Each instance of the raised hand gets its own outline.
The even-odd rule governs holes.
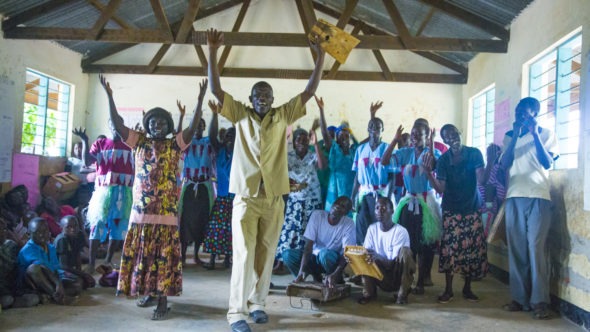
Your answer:
[[[488,147],[486,151],[487,163],[492,163],[492,164],[496,161],[497,157],[501,154],[501,147],[493,143],[491,143]]]
[[[74,128],[72,131],[73,135],[77,136],[84,140],[88,140],[88,137],[86,133],[86,129],[82,127],[78,127],[80,128]]]
[[[218,114],[220,113],[221,109],[221,105],[220,105],[213,100],[209,100],[208,105],[212,112]]]
[[[109,96],[112,96],[112,92],[113,93],[109,83],[108,82],[105,77],[101,74],[99,74],[99,79],[101,84]]]
[[[404,128],[401,124],[397,129],[395,134],[394,139],[395,142],[399,142],[403,133],[404,129]]]
[[[423,155],[422,160],[422,164],[420,165],[425,172],[432,172],[434,165],[434,156],[432,152],[433,151],[430,151]]]
[[[309,131],[313,131],[312,132],[316,130],[320,127],[320,120],[321,119],[318,118],[314,119],[314,120],[312,124],[311,130]]]
[[[319,35],[315,35],[312,41],[311,38],[309,41],[310,47],[314,52],[314,53],[319,56],[325,54],[325,50],[321,47],[320,42],[321,42],[321,38]]]
[[[180,115],[181,117],[185,115],[186,111],[186,106],[181,104],[180,100],[177,100],[177,106],[180,113]]]
[[[137,122],[134,127],[133,130],[140,132],[145,133],[145,132],[141,124],[142,123]]]
[[[315,130],[314,131],[312,127],[312,129],[309,134],[309,142],[312,146],[313,145],[317,144],[317,136]]]
[[[436,135],[436,129],[434,128],[432,128],[430,132],[429,139],[428,137],[427,144],[429,148],[432,153],[434,152],[434,143]]]
[[[315,94],[314,97],[319,108],[323,110],[324,108],[324,104],[323,99],[322,97],[318,98]]]
[[[207,43],[210,49],[211,48],[218,48],[224,44],[224,33],[215,29],[212,28],[207,30]]]
[[[199,85],[200,90],[198,100],[199,98],[199,102],[202,102],[203,99],[207,90],[208,83],[208,79],[204,78]]]
[[[377,101],[373,103],[371,103],[370,110],[371,118],[374,118],[377,111],[382,107],[383,103],[382,101]]]

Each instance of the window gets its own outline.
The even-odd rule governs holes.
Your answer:
[[[560,157],[555,163],[555,169],[578,168],[578,155],[580,136],[580,82],[582,62],[582,37],[580,32],[542,55],[539,59],[530,64],[529,71],[529,95],[540,100],[541,108],[538,117],[540,126],[553,130],[558,138]]]
[[[21,152],[50,156],[65,156],[66,152],[68,125],[68,118],[70,98],[70,84],[62,82],[35,71],[26,70],[25,95],[22,136],[21,145]]]
[[[472,120],[471,123],[471,146],[478,148],[485,157],[487,146],[493,142],[494,135],[495,86],[493,86],[487,89],[486,89],[471,99]]]

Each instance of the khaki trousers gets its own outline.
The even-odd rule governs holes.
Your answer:
[[[269,291],[274,258],[284,218],[284,202],[281,196],[273,197],[247,197],[236,195],[233,202],[232,224],[233,263],[230,287],[229,310],[227,314],[227,319],[230,324],[247,318],[250,312],[257,310],[265,310],[265,301]]]
[[[381,281],[369,276],[362,276],[363,284],[363,296],[372,298],[376,297],[377,286],[387,292],[397,292],[397,296],[407,296],[410,290],[413,279],[413,275],[416,269],[416,264],[412,256],[412,252],[409,247],[404,247],[400,249],[399,255],[403,257],[402,261],[395,261],[392,269],[386,269],[381,263],[377,262],[377,263],[383,274],[383,278]]]

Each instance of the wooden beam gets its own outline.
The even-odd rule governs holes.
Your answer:
[[[170,26],[164,10],[160,1],[161,0],[150,0],[151,5],[155,16],[159,24],[161,30],[167,37],[167,42],[171,42],[174,40],[171,28]]]
[[[7,18],[2,23],[2,27],[3,31],[7,31],[18,26],[19,25],[43,15],[47,14],[61,7],[70,3],[75,2],[75,0],[52,0],[28,9],[23,12]]]
[[[340,71],[333,80],[360,81],[393,82],[410,82],[431,83],[454,84],[466,84],[466,76],[455,74],[434,74],[412,73],[401,72],[393,73],[394,80],[390,81],[385,80],[382,72]],[[228,77],[255,78],[298,79],[307,80],[311,76],[312,70],[274,69],[227,68],[226,67],[223,76]],[[85,73],[109,73],[132,74],[149,74],[147,66],[133,65],[90,65],[83,68]],[[152,74],[163,75],[194,76],[204,76],[207,68],[197,67],[158,66]]]
[[[306,37],[310,32],[317,19],[314,12],[313,5],[310,0],[295,0],[296,4],[299,14],[304,30]],[[315,63],[317,57],[313,50],[310,47],[310,52],[312,56],[314,63]]]
[[[238,32],[244,19],[250,4],[250,0],[245,0],[242,5],[231,32]],[[224,46],[223,51],[219,60],[218,64],[219,72],[222,73],[232,47],[231,45],[226,45],[228,46]]]
[[[83,67],[119,52],[134,46],[138,44],[134,43],[130,43],[128,44],[116,44],[109,48],[96,53],[92,55],[88,58],[82,61],[82,65]],[[229,0],[214,6],[205,9],[201,9],[198,13],[196,20],[202,19],[215,14],[239,4],[243,2],[240,0]],[[192,41],[187,41],[186,39],[181,41],[183,43],[192,43]],[[192,39],[192,34],[189,30],[189,34]],[[205,61],[205,64],[202,63],[204,67],[207,67]],[[179,24],[183,24],[178,22],[177,22]]]
[[[111,19],[118,25],[122,28],[125,29],[131,29],[136,28],[136,26],[132,24],[130,24],[120,17],[116,15],[112,15]],[[97,0],[87,0],[91,5],[100,11],[103,12],[106,10],[106,6]]]
[[[448,52],[474,52],[507,53],[507,42],[500,40],[462,39],[414,37],[414,50]],[[308,40],[306,34],[292,33],[266,33],[244,32],[224,32],[224,45],[239,46],[295,47],[309,47]],[[87,40],[87,29],[63,28],[43,28],[21,27],[5,32],[5,39],[68,40]],[[120,43],[170,43],[169,37],[160,30],[151,30],[147,29],[137,30],[105,29],[98,41]],[[387,35],[358,35],[360,41],[356,49],[380,49],[401,50],[406,49],[398,37]],[[207,45],[206,31],[197,31],[193,33],[192,43],[200,45]],[[187,41],[182,44],[192,44]]]
[[[346,0],[346,4],[344,9],[337,22],[336,26],[341,29],[344,29],[346,25],[347,25],[358,2],[358,0]]]
[[[436,54],[432,53],[428,53],[429,55],[428,59],[435,62],[447,67],[460,73],[467,72],[467,69],[462,65],[451,61]],[[334,18],[338,18],[340,14],[335,10],[320,3],[314,1],[314,8],[319,11]],[[390,35],[389,32],[366,25],[362,28],[365,32],[375,35]],[[361,25],[363,22],[353,17],[350,19],[350,23],[355,25],[360,23]],[[446,65],[447,63],[451,66]]]
[[[420,26],[416,32],[416,36],[420,36],[432,18],[435,12],[435,8],[431,8],[426,16],[422,22]]]
[[[494,22],[488,20],[483,17],[463,9],[447,1],[441,0],[421,0],[422,2],[431,6],[447,14],[458,18],[467,23],[503,40],[509,41],[510,33],[508,30]]]
[[[194,47],[200,62],[202,67],[203,68],[207,69],[208,67],[208,63],[207,58],[201,46],[202,45],[194,45]]]
[[[334,62],[328,74],[327,73],[327,78],[332,78],[336,77],[336,74],[339,69],[341,65],[338,61],[334,61]],[[357,23],[354,27],[352,33],[351,31],[351,35],[357,36],[360,31],[361,31],[363,27],[363,23]]]
[[[396,28],[397,32],[400,37],[403,44],[407,49],[414,49],[413,37],[410,34],[404,22],[400,12],[395,4],[393,0],[383,0],[383,3],[390,17]]]
[[[148,71],[149,73],[153,73],[159,63],[171,46],[171,44],[163,44],[158,51],[154,57],[150,62],[148,66]]]
[[[196,19],[199,9],[201,0],[191,0],[188,5],[183,19],[181,23],[175,38],[175,42],[178,43],[186,41],[189,34],[194,31],[193,24]]]
[[[466,76],[468,75],[468,68],[463,65],[454,62],[438,55],[430,52],[420,51],[413,51],[414,53],[419,55],[434,62],[444,66]]]
[[[108,22],[114,14],[118,8],[122,0],[111,0],[94,25],[88,32],[88,38],[91,39],[98,40],[104,29],[104,28]]]
[[[135,46],[137,44],[131,44],[119,43],[114,45],[111,47],[102,49],[99,51],[82,60],[81,65],[83,67],[91,64],[95,62],[122,51],[131,47]]]
[[[382,71],[385,80],[389,81],[393,81],[394,79],[392,74],[382,54],[379,50],[372,50],[373,53]]]

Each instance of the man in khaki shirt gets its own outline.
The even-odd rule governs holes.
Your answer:
[[[306,114],[305,104],[314,94],[320,82],[325,53],[317,41],[311,45],[317,56],[314,70],[304,91],[279,108],[270,108],[274,100],[272,87],[267,82],[259,82],[254,85],[249,98],[253,108],[236,101],[221,88],[217,57],[217,49],[223,45],[223,33],[210,28],[208,32],[209,60],[209,79],[212,92],[223,106],[220,113],[236,126],[236,139],[230,177],[230,191],[236,194],[233,205],[232,224],[233,265],[230,287],[229,309],[227,318],[233,331],[250,331],[246,318],[250,316],[255,323],[267,323],[268,317],[264,311],[266,298],[268,294],[274,257],[283,221],[284,203],[282,195],[289,193],[289,183],[287,161],[286,127]]]

